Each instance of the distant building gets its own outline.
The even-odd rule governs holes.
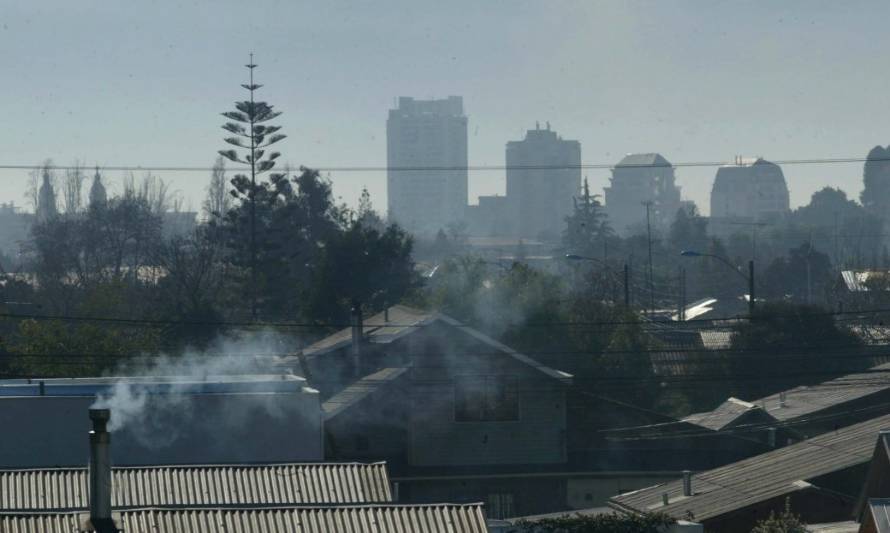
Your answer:
[[[467,210],[466,220],[468,233],[475,237],[496,237],[514,234],[514,225],[506,196],[495,195],[479,196],[477,205],[468,205]]]
[[[506,146],[506,193],[512,216],[512,235],[522,238],[553,241],[558,240],[565,226],[565,219],[572,211],[572,200],[579,190],[581,181],[581,149],[579,141],[562,139],[547,123],[545,130],[536,125],[535,130],[528,130],[523,141],[509,141]]]
[[[0,205],[0,253],[12,258],[18,254],[21,248],[21,244],[27,239],[34,218],[32,214],[24,213],[12,203],[4,203]],[[13,269],[15,265],[0,264],[0,267],[7,269]]]
[[[675,183],[675,170],[671,163],[658,153],[627,154],[613,169],[609,187],[604,187],[605,197],[605,209],[612,227],[619,235],[626,236],[634,232],[645,231],[646,223],[646,202],[651,202],[649,210],[650,223],[654,229],[666,230],[672,222],[678,210],[684,205],[681,199],[681,189]]]
[[[756,223],[767,223],[783,218],[790,210],[790,201],[788,188],[782,170],[778,165],[760,158],[753,159],[737,157],[733,163],[719,168],[715,177],[710,200],[711,204],[709,229],[719,235],[726,235],[739,231],[732,225]]]
[[[411,233],[430,236],[454,222],[462,221],[465,215],[468,197],[467,186],[467,118],[464,114],[462,97],[451,96],[446,99],[434,100],[418,100],[408,97],[399,97],[398,108],[390,110],[387,122],[387,193],[390,221],[398,223]]]

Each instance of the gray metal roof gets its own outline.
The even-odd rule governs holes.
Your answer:
[[[377,503],[392,502],[386,463],[303,463],[260,465],[165,466],[113,468],[112,504],[115,509],[147,507],[193,507],[249,505],[254,506]],[[88,484],[87,469],[69,469],[9,470],[0,471],[0,511],[60,511],[85,509],[88,501]]]
[[[386,385],[394,381],[407,372],[408,368],[385,368],[355,382],[323,403],[322,408],[325,420],[329,420],[350,407],[367,398]]]
[[[481,503],[471,504],[387,505],[273,508],[259,509],[147,509],[123,511],[116,515],[116,526],[127,532],[181,533],[404,533],[412,532],[437,533],[487,533],[487,528]],[[83,514],[73,513],[55,514],[0,514],[0,532],[54,533],[78,531]]]
[[[638,512],[665,512],[677,518],[685,518],[690,511],[698,521],[711,519],[770,499],[803,490],[819,490],[805,481],[823,475],[866,463],[871,460],[880,430],[890,428],[890,414],[877,418],[718,468],[693,475],[692,483],[694,496],[683,497],[682,479],[611,498],[610,505],[616,508]],[[662,500],[662,493],[668,493],[669,503],[665,506]]]
[[[805,528],[807,532],[812,533],[858,533],[860,529],[860,524],[854,521],[844,521],[842,522],[837,522],[817,524],[808,524]]]
[[[725,428],[731,425],[742,417],[755,410],[761,410],[758,405],[740,400],[736,398],[731,397],[712,411],[707,412],[692,414],[682,419],[684,421],[717,431]]]
[[[761,407],[771,416],[780,421],[788,421],[864,397],[890,388],[890,362],[873,367],[864,372],[845,375],[825,382],[809,386],[801,386],[750,402]]]
[[[869,520],[874,527],[873,531],[880,533],[890,533],[890,499],[886,498],[868,499],[867,511],[870,516]]]

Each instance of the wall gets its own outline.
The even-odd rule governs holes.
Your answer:
[[[145,423],[137,423],[112,433],[112,462],[117,465],[282,462],[316,461],[323,460],[321,412],[317,394],[308,393],[197,394],[190,398],[188,416],[172,419],[163,430],[147,432],[152,441],[147,441],[139,431],[147,427]],[[89,422],[88,409],[95,400],[90,396],[0,397],[0,427],[5,428],[0,443],[0,466],[5,468],[65,466],[82,466],[87,463]]]

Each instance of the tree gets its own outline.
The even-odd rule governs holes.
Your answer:
[[[98,166],[96,167],[93,181],[89,195],[89,209],[98,210],[104,209],[107,205],[107,192],[105,186],[102,184]]]
[[[839,326],[832,315],[820,307],[779,302],[758,305],[752,319],[738,323],[733,329],[731,348],[727,353],[728,372],[734,383],[731,395],[743,398],[761,397],[803,383],[826,381],[825,373],[842,374],[866,368],[871,364],[862,355],[861,342],[855,334]],[[818,369],[817,373],[807,375],[813,369]]]
[[[799,246],[790,250],[787,256],[775,258],[768,266],[760,277],[763,281],[761,285],[764,294],[768,297],[778,299],[789,298],[796,302],[813,304],[826,301],[834,278],[831,262],[827,255],[813,249],[811,243],[804,243]]]
[[[890,209],[890,145],[886,148],[877,145],[868,153],[863,170],[863,181],[864,187],[861,193],[860,198],[863,206],[871,213],[884,217]]]
[[[374,208],[367,188],[363,188],[360,197],[357,210],[355,216],[355,222],[360,224],[364,227],[374,229],[381,232],[385,229],[385,224],[381,216]]]
[[[249,203],[249,256],[251,308],[251,315],[254,320],[258,318],[257,295],[256,289],[257,283],[256,199],[258,192],[257,176],[274,168],[276,159],[281,156],[279,152],[265,153],[268,147],[284,139],[285,135],[277,133],[281,127],[264,124],[280,115],[273,107],[265,102],[255,102],[254,93],[262,86],[254,83],[253,73],[256,66],[251,53],[251,60],[247,67],[250,73],[250,83],[242,85],[250,94],[249,100],[234,103],[236,110],[222,113],[229,120],[221,128],[234,135],[223,140],[227,143],[248,152],[244,156],[234,149],[221,150],[218,154],[231,161],[248,165],[250,169],[250,175],[236,174],[231,182],[234,188],[233,194],[239,201]]]
[[[591,195],[588,183],[585,178],[583,189],[583,195],[579,198],[573,198],[574,206],[572,214],[566,218],[566,227],[563,233],[563,246],[572,253],[591,256],[598,256],[604,249],[604,245],[614,236],[614,232],[608,222],[607,217],[596,195]]]
[[[708,246],[707,220],[699,215],[694,205],[687,208],[683,207],[678,210],[674,219],[670,226],[669,237],[669,241],[676,251],[688,250],[702,251]]]
[[[226,180],[225,159],[221,156],[216,159],[213,167],[209,184],[207,188],[207,195],[203,204],[203,209],[206,220],[213,222],[223,219],[231,207],[232,197],[229,193]]]
[[[519,531],[529,533],[659,533],[676,521],[664,513],[655,513],[639,515],[618,513],[613,512],[599,515],[587,515],[577,514],[573,516],[567,516],[534,520],[522,520],[517,525]]]
[[[791,509],[790,497],[785,499],[785,507],[782,513],[778,515],[771,511],[769,518],[759,521],[750,533],[805,533],[809,531],[799,515],[794,514]]]
[[[38,220],[43,221],[51,220],[57,217],[58,213],[57,201],[54,186],[55,177],[52,171],[51,162],[48,160],[41,169],[42,179],[37,198],[37,210],[36,212]]]

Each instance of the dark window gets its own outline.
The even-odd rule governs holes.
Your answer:
[[[487,377],[485,378],[464,380],[455,384],[455,420],[459,422],[482,421],[517,421],[519,417],[519,401],[516,380],[511,378]]]

